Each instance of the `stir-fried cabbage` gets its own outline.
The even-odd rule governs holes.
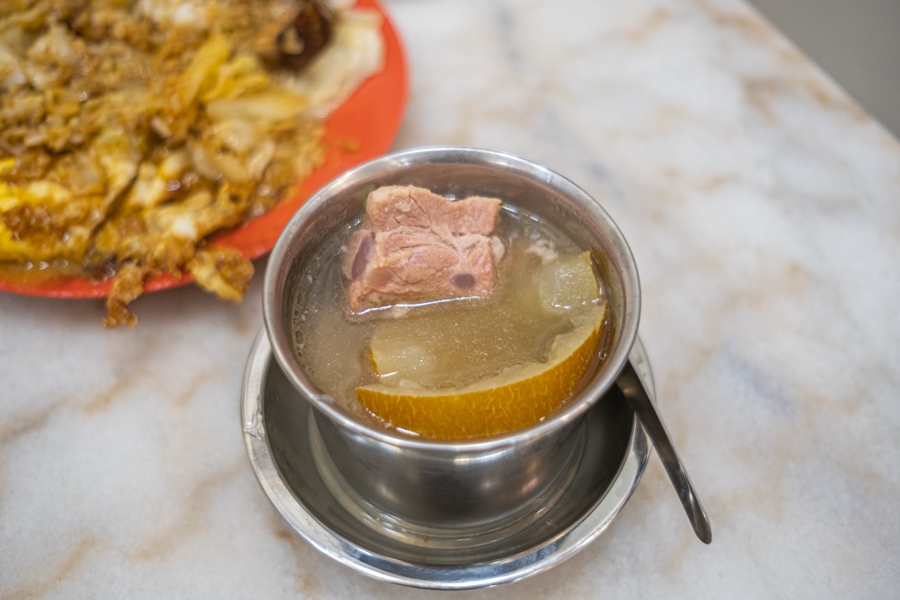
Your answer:
[[[126,305],[141,293],[144,279],[152,273],[190,271],[199,284],[223,297],[240,300],[253,268],[236,250],[198,248],[206,236],[265,211],[286,194],[322,160],[322,118],[369,76],[381,68],[383,51],[378,14],[324,6],[317,0],[8,0],[0,4],[0,263],[61,262],[78,265],[84,275],[101,277],[116,272],[106,325],[137,322]]]

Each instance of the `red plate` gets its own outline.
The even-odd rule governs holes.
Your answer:
[[[382,32],[385,44],[385,64],[383,70],[369,79],[348,99],[327,118],[323,143],[328,150],[323,164],[301,183],[296,194],[291,198],[283,201],[266,213],[236,228],[218,233],[210,238],[210,245],[237,247],[248,260],[258,258],[271,250],[285,225],[302,204],[318,189],[351,167],[382,155],[390,148],[402,123],[408,95],[407,68],[404,53],[393,27],[383,9],[376,0],[358,0],[357,7],[376,9],[384,18]],[[112,280],[97,281],[86,278],[42,278],[39,273],[18,273],[5,268],[0,273],[0,290],[29,295],[63,298],[98,298],[108,296]],[[145,283],[144,292],[152,292],[186,284],[193,280],[188,273],[179,279],[167,274],[149,278]],[[352,151],[343,149],[349,144],[357,148]]]

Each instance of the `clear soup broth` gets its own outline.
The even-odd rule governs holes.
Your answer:
[[[292,297],[292,343],[295,356],[311,381],[348,411],[378,426],[428,438],[465,439],[493,435],[537,423],[562,407],[577,393],[584,375],[605,360],[613,340],[615,325],[610,311],[605,310],[606,289],[586,253],[550,222],[503,202],[493,234],[502,246],[494,259],[495,286],[487,297],[411,302],[399,301],[361,312],[351,310],[348,295],[349,282],[341,267],[352,234],[365,224],[360,218],[325,244],[302,273]],[[363,404],[359,390],[369,388],[388,400],[388,405]],[[484,413],[502,395],[507,403]],[[555,390],[554,397],[534,388],[549,386]],[[418,425],[424,413],[434,426]],[[578,366],[572,366],[575,353],[584,356]],[[594,334],[587,324],[597,321]]]

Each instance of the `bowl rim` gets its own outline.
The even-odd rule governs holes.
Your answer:
[[[625,365],[637,335],[640,313],[640,282],[633,255],[621,231],[600,203],[571,181],[543,165],[507,152],[469,147],[438,145],[416,147],[388,154],[348,170],[321,188],[307,200],[286,225],[270,256],[264,281],[263,312],[265,327],[275,358],[290,381],[319,410],[342,427],[376,441],[407,449],[453,453],[493,451],[534,441],[573,423],[583,416],[615,382]],[[332,198],[354,183],[376,175],[387,167],[401,167],[433,163],[470,164],[500,169],[537,181],[558,191],[587,211],[601,227],[615,253],[611,265],[620,276],[623,298],[622,321],[618,323],[617,342],[601,371],[581,392],[562,409],[544,420],[529,427],[490,437],[456,441],[419,438],[380,428],[362,420],[340,406],[328,395],[322,392],[309,380],[293,354],[287,334],[279,324],[283,314],[285,281],[290,271],[290,252],[292,239],[305,228],[307,219]]]

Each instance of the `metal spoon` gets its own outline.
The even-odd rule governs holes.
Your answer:
[[[661,460],[697,536],[702,542],[709,544],[712,540],[711,525],[689,478],[688,474],[675,449],[660,417],[646,392],[637,372],[629,360],[617,380],[617,384],[641,421],[659,455]]]

